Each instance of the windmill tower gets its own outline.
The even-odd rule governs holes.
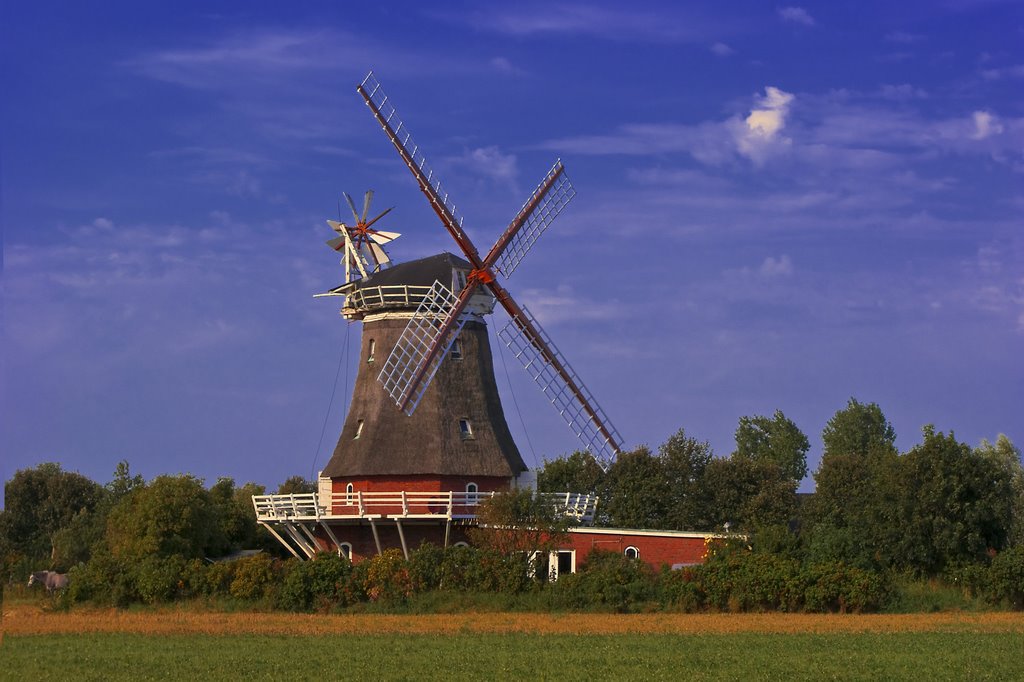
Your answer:
[[[461,529],[475,521],[476,506],[486,496],[522,483],[527,469],[509,432],[496,386],[485,316],[501,306],[510,318],[498,334],[587,449],[606,466],[620,448],[621,439],[581,380],[526,308],[518,304],[498,280],[511,275],[542,234],[576,194],[558,160],[484,257],[463,230],[461,217],[371,71],[357,89],[462,254],[447,253],[393,266],[382,246],[399,235],[371,229],[387,211],[368,222],[370,192],[360,216],[346,194],[356,225],[328,221],[339,235],[327,244],[345,254],[346,282],[322,295],[345,296],[342,315],[363,324],[358,372],[349,413],[332,457],[321,474],[319,492],[308,496],[255,496],[257,516],[295,556],[333,548],[357,559],[399,545],[405,553],[423,539],[445,545],[461,539]],[[564,512],[583,524],[593,519],[596,497],[559,492],[551,496]]]

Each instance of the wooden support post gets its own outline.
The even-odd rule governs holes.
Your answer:
[[[297,523],[296,525],[303,531],[310,541],[311,547],[313,548],[314,552],[318,551],[318,542],[314,534],[305,524]]]
[[[409,558],[409,554],[403,529],[401,521],[398,517],[395,520],[398,531],[403,552],[405,559],[408,560]]]
[[[288,542],[278,534],[270,524],[263,522],[258,522],[264,527],[297,559],[302,560],[302,558]]]
[[[320,524],[333,542],[335,544],[337,553],[341,556],[341,545],[334,533],[327,523],[321,520]]]
[[[299,547],[307,556],[307,558],[313,558],[315,552],[312,547],[310,547],[306,541],[291,523],[287,523],[282,526],[288,535]]]
[[[375,523],[375,519],[371,518],[370,517],[369,521],[374,539],[378,555],[382,554],[382,549],[377,528]]]

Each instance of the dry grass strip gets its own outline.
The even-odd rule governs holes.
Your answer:
[[[68,634],[91,633],[188,634],[228,635],[233,634],[291,635],[301,636],[333,634],[444,634],[477,633],[586,634],[662,633],[667,634],[799,633],[974,632],[1024,632],[1024,613],[956,613],[880,615],[794,614],[595,614],[485,613],[413,615],[247,613],[201,612],[171,609],[149,611],[77,610],[68,613],[46,612],[38,606],[19,604],[3,611],[2,632],[11,635]]]

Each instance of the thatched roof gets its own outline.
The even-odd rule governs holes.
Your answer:
[[[460,335],[461,359],[448,356],[442,363],[412,416],[401,413],[376,378],[407,324],[407,311],[388,306],[396,315],[384,313],[363,324],[359,370],[353,393],[351,407],[334,453],[322,475],[334,478],[357,478],[365,476],[403,476],[416,475],[513,477],[527,469],[507,427],[494,376],[493,361],[486,325],[478,319],[467,322]],[[360,288],[392,286],[431,286],[436,279],[450,284],[454,269],[471,270],[471,264],[449,252],[392,267],[357,283]],[[473,432],[466,438],[459,420],[467,420]],[[369,357],[371,342],[374,348],[372,362]]]

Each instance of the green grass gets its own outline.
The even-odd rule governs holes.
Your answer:
[[[794,635],[743,634],[727,635],[554,635],[494,634],[367,636],[146,636],[133,634],[5,636],[0,659],[0,679],[20,680],[199,679],[363,679],[408,680],[555,679],[663,679],[718,680],[757,679],[1014,680],[1024,678],[1024,641],[1020,634],[934,633],[900,633],[896,634]]]

